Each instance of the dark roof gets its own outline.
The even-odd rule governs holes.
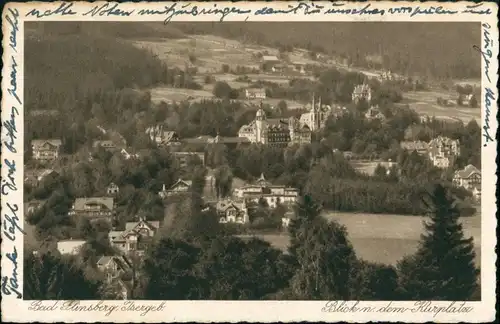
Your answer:
[[[466,179],[468,178],[475,173],[479,173],[480,175],[480,170],[474,166],[470,164],[463,169],[456,172],[456,175],[460,177],[461,178]]]

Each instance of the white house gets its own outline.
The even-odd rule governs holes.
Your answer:
[[[57,248],[61,255],[77,255],[80,251],[82,247],[86,244],[86,241],[82,240],[62,240],[57,242]]]

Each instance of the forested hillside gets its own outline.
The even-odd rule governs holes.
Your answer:
[[[200,34],[213,34],[224,37],[271,46],[287,47],[292,46],[331,54],[348,59],[352,65],[364,67],[377,64],[375,57],[381,56],[382,67],[397,72],[437,78],[480,78],[480,54],[471,47],[480,43],[480,24],[466,22],[438,23],[394,22],[389,23],[371,22],[348,23],[344,22],[256,22],[244,23],[236,22],[210,23],[171,23],[174,27],[187,33]]]
[[[128,87],[147,87],[165,81],[166,66],[151,54],[125,43],[108,33],[89,30],[85,28],[81,29],[81,23],[43,23],[37,25],[36,31],[32,32],[25,40],[25,52],[30,54],[25,56],[25,87],[26,111],[33,109],[61,109],[82,94]]]

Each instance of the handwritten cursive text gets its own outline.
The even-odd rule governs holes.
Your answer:
[[[17,250],[14,245],[14,251],[11,253],[6,253],[6,259],[10,260],[13,265],[12,276],[2,276],[1,291],[4,296],[7,295],[15,294],[17,299],[21,299],[22,295],[19,291],[18,279],[18,275],[17,271],[18,267],[17,256],[18,258]]]
[[[16,232],[19,232],[24,235],[25,233],[23,229],[20,226],[18,222],[21,221],[17,215],[17,211],[20,209],[16,203],[11,205],[8,201],[5,205],[6,205],[9,210],[5,214],[4,212],[3,231],[4,235],[11,241],[15,241],[16,237]]]

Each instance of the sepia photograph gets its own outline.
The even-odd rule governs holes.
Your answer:
[[[9,4],[3,9],[2,126],[2,226],[2,321],[13,322],[298,322],[480,322],[494,319],[496,268],[495,205],[498,54],[497,6],[464,2],[454,4],[383,2],[113,3],[68,2]]]
[[[482,41],[480,23],[346,22],[210,23],[81,22],[27,22],[25,28],[24,226],[25,230],[24,299],[273,300],[480,300],[481,188],[481,131],[478,121],[480,117],[481,54],[472,47]]]

